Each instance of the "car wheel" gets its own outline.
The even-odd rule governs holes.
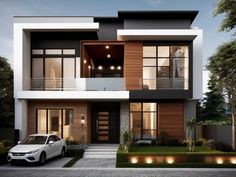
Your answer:
[[[61,153],[61,157],[65,157],[65,148],[63,146]]]
[[[40,156],[39,163],[41,165],[45,164],[46,162],[46,156],[45,152],[42,152]]]

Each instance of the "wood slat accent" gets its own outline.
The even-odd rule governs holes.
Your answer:
[[[142,81],[142,62],[143,48],[142,50],[143,45],[142,42],[126,42],[125,45],[124,64],[124,74],[126,86],[126,90],[139,90],[141,89]]]
[[[158,124],[159,132],[161,131],[165,131],[170,137],[174,139],[179,139],[177,140],[182,141],[184,138],[184,104],[182,103],[159,103],[158,106]]]

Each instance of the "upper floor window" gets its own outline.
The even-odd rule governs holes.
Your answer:
[[[155,90],[158,89],[181,89],[188,90],[189,70],[189,49],[188,45],[160,45],[156,46],[143,46],[143,89]]]
[[[32,89],[41,90],[60,90],[74,88],[74,79],[80,70],[75,68],[79,68],[79,62],[75,60],[77,60],[75,56],[75,49],[32,49],[32,70],[31,79],[32,79],[31,83]]]

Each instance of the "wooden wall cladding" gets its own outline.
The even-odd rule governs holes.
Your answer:
[[[140,90],[142,86],[142,61],[143,51],[142,46],[143,48],[143,43],[141,42],[126,42],[125,44],[124,63],[124,75],[126,86],[126,90]]]
[[[42,109],[73,109],[74,111],[73,130],[73,140],[78,141],[76,142],[81,142],[83,138],[84,143],[90,143],[90,133],[91,129],[90,122],[91,118],[90,117],[90,106],[88,102],[68,101],[29,101],[28,104],[28,108],[27,129],[27,135],[37,133],[36,130],[36,110],[41,108]],[[85,115],[85,123],[83,127],[82,128],[81,121],[81,115]]]
[[[159,103],[158,106],[158,126],[159,132],[162,131],[166,132],[171,138],[180,140],[181,142],[184,138],[184,106],[183,102],[179,102],[181,103]]]

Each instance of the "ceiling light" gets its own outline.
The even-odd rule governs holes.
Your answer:
[[[106,45],[105,48],[108,49],[111,47],[108,45]]]
[[[110,69],[113,70],[116,68],[114,66],[110,66]]]
[[[107,54],[107,58],[111,58],[111,55],[109,54]]]
[[[122,70],[120,69],[123,67],[119,66],[117,68],[118,70]]]
[[[100,65],[99,67],[98,65],[98,69],[101,70],[104,68]]]

